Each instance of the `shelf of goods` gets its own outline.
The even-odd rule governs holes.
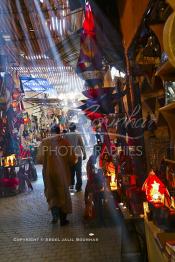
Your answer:
[[[165,262],[174,261],[175,257],[172,250],[172,253],[167,247],[170,243],[175,243],[175,233],[166,232],[151,221],[148,215],[148,206],[146,201],[144,204],[144,220],[146,239],[147,244],[148,260],[150,262],[156,262],[154,261]],[[172,249],[173,251],[173,248],[174,244],[172,245]]]
[[[33,188],[31,182],[36,181],[37,179],[37,173],[32,158],[28,158],[22,159],[14,158],[14,155],[13,155],[6,158],[1,158],[0,161],[1,165],[0,166],[0,197],[16,195],[16,194],[24,192],[28,190],[33,190]]]

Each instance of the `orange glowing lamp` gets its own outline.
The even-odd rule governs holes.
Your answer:
[[[24,124],[28,124],[29,122],[29,118],[25,118],[23,119],[24,123]]]
[[[110,187],[112,191],[115,190],[117,190],[117,184],[115,174],[112,174],[111,178]]]
[[[110,186],[111,190],[114,191],[112,190],[117,190],[117,184],[116,179],[115,166],[113,162],[111,161],[112,162],[107,162],[107,176],[111,177]]]
[[[154,204],[164,204],[165,202],[165,198],[170,200],[170,196],[168,191],[164,184],[162,182],[156,175],[152,169],[149,174],[142,187],[142,190],[145,191],[148,203],[149,202],[150,202]]]
[[[11,104],[13,108],[16,108],[18,104],[18,102],[17,101],[13,101]]]
[[[106,162],[105,166],[106,164],[106,172],[107,170],[106,175],[109,176],[115,176],[115,166],[111,160],[110,162]]]
[[[13,155],[7,156],[5,159],[4,157],[5,167],[15,166],[16,157],[15,154],[11,154]]]

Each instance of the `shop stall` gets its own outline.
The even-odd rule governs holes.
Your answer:
[[[175,206],[174,202],[175,196],[175,190],[174,181],[175,175],[174,132],[174,124],[175,120],[174,113],[175,104],[174,93],[175,69],[174,64],[174,59],[175,55],[174,51],[174,43],[173,39],[175,30],[174,23],[174,11],[173,1],[167,1],[165,7],[169,12],[169,16],[165,18],[164,22],[163,31],[158,31],[152,25],[161,45],[161,60],[153,73],[154,81],[152,88],[155,93],[156,101],[160,100],[158,106],[154,103],[151,104],[147,94],[147,104],[150,104],[153,109],[155,105],[156,127],[152,133],[154,141],[157,140],[157,142],[153,148],[148,154],[148,160],[151,160],[148,164],[149,170],[148,175],[143,185],[142,189],[145,193],[146,197],[146,201],[144,203],[144,219],[146,238],[147,242],[148,256],[148,261],[174,261],[175,257]],[[149,131],[144,135],[148,136]],[[150,170],[152,166],[153,170]]]
[[[24,110],[23,99],[24,93],[20,86],[17,76],[9,73],[1,73],[1,82],[0,89],[1,93],[0,97],[1,101],[0,107],[1,111],[0,120],[1,129],[0,134],[1,139],[0,142],[0,170],[1,168],[0,177],[0,195],[3,196],[13,195],[18,193],[23,192],[28,188],[33,188],[30,181],[36,180],[37,176],[35,167],[34,167],[30,152],[30,150],[25,149],[24,142],[27,135],[26,134],[25,126],[28,121],[28,119]],[[21,172],[21,168],[24,168],[25,172]]]

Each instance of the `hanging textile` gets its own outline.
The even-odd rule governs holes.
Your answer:
[[[85,17],[83,23],[81,35],[80,40],[80,53],[77,65],[77,72],[80,77],[86,81],[86,85],[89,87],[94,87],[95,85],[102,84],[102,79],[103,77],[101,72],[102,66],[102,60],[100,52],[98,49],[97,45],[95,29],[95,25],[93,16],[90,4],[87,1],[85,8]]]

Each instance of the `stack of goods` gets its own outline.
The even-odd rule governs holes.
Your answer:
[[[0,195],[1,197],[4,196],[14,195],[18,193],[19,186],[20,182],[14,167],[7,168],[1,167],[0,168]]]
[[[118,172],[118,180],[122,203],[123,201],[130,211],[132,215],[137,216],[138,216],[143,213],[143,202],[144,198],[143,193],[141,189],[137,184],[137,181],[136,176],[134,172],[134,167],[133,162],[131,156],[127,155],[124,151],[120,151],[119,157]]]
[[[21,105],[22,105],[22,101],[18,100],[20,96],[20,91],[15,86],[15,84],[11,75],[7,73],[3,75],[5,76],[0,76],[0,98],[1,102],[0,107],[1,112],[0,115],[0,143],[1,151],[3,152],[3,156],[7,156],[13,154],[18,154],[19,152],[19,143],[18,138],[19,140],[18,134],[22,119],[22,116],[19,116],[19,111],[22,110]]]
[[[7,195],[11,193],[15,193],[18,187],[19,182],[16,176],[15,167],[17,163],[17,156],[19,153],[19,132],[22,121],[22,111],[23,109],[21,89],[17,86],[13,80],[13,78],[8,72],[0,76],[0,154],[1,158],[0,162],[1,168],[1,176],[0,189],[1,195]]]
[[[162,233],[157,233],[155,237],[156,242],[160,248],[164,253],[166,258],[166,261],[169,261],[174,262],[175,260],[175,234],[171,232],[160,232]]]
[[[14,154],[11,155],[6,157],[1,157],[0,160],[0,196],[12,195],[18,193],[19,184],[19,180],[17,174],[15,170],[17,163],[16,155]]]
[[[166,244],[165,249],[167,253],[168,253],[171,258],[171,261],[175,261],[175,240],[170,241],[172,240],[166,242]]]

